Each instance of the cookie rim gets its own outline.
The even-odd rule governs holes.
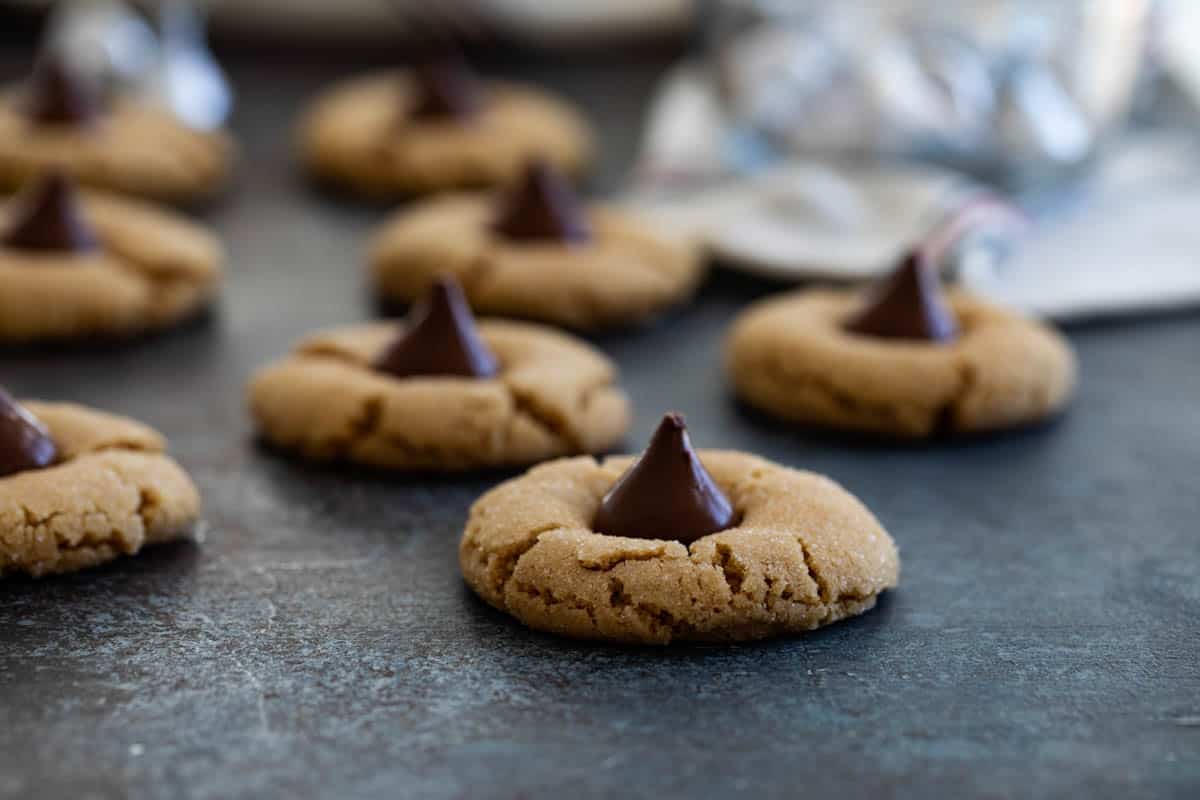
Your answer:
[[[620,384],[618,367],[607,355],[589,343],[554,328],[521,321],[486,317],[476,320],[480,336],[496,355],[501,367],[495,376],[484,378],[452,376],[417,376],[397,378],[371,368],[372,359],[402,329],[403,321],[367,322],[326,328],[301,338],[289,353],[258,368],[248,382],[249,407],[258,436],[280,450],[317,463],[352,463],[392,472],[454,472],[520,466],[582,452],[605,452],[617,444],[627,431],[631,421],[630,401]],[[370,378],[381,387],[433,387],[452,396],[484,387],[497,389],[509,397],[513,418],[534,426],[554,442],[554,450],[535,458],[507,456],[502,448],[495,458],[466,459],[461,463],[438,463],[438,459],[412,466],[396,466],[354,454],[360,439],[373,433],[371,425],[328,453],[311,454],[311,441],[283,442],[269,421],[278,416],[261,407],[258,388],[277,371],[300,368],[306,361],[337,365]],[[583,408],[609,408],[618,418],[609,430],[594,432],[578,421],[565,424],[529,396],[533,393],[510,378],[521,369],[547,364],[556,367],[566,353],[591,360],[597,374],[593,380],[576,382]],[[534,336],[551,348],[558,348],[557,354],[535,358],[506,359],[489,339],[512,334]],[[357,343],[348,347],[335,341],[339,337],[365,337],[371,344],[371,356],[364,347],[356,352]],[[373,393],[363,391],[362,404],[368,407],[382,403]],[[379,408],[366,416],[378,420]]]
[[[488,491],[473,504],[459,544],[459,568],[467,585],[485,602],[531,628],[567,637],[619,643],[668,644],[674,641],[748,641],[810,631],[871,609],[883,592],[898,586],[901,561],[893,538],[864,504],[834,480],[814,472],[793,469],[745,452],[709,449],[696,451],[707,467],[732,465],[745,472],[749,485],[764,477],[793,482],[850,508],[883,555],[873,585],[866,591],[842,590],[832,593],[833,575],[821,575],[814,562],[812,543],[828,532],[807,527],[808,520],[793,521],[794,528],[768,530],[770,536],[791,538],[816,592],[816,603],[786,597],[786,590],[773,599],[761,598],[768,615],[775,612],[774,603],[798,602],[802,613],[799,621],[766,623],[755,615],[764,607],[739,605],[742,595],[730,576],[730,562],[739,560],[743,578],[759,568],[765,576],[772,560],[754,561],[733,550],[740,544],[765,541],[764,532],[750,523],[774,499],[778,505],[780,495],[772,490],[750,504],[722,477],[716,478],[733,501],[738,520],[734,526],[685,544],[667,539],[627,539],[597,532],[589,526],[603,493],[637,457],[613,456],[600,460],[587,456],[545,462]],[[685,618],[650,619],[641,632],[602,630],[597,618],[598,608],[588,612],[592,630],[565,623],[559,625],[528,617],[510,598],[511,587],[519,580],[524,562],[544,541],[574,547],[578,570],[608,574],[625,565],[649,571],[656,562],[677,561],[699,575],[705,569],[717,571],[730,592],[729,613],[717,626],[703,630]],[[593,489],[586,508],[578,509],[575,519],[537,523],[513,552],[487,544],[488,538],[504,537],[495,520],[502,513],[488,506],[495,498],[529,483],[538,488],[540,479],[557,470],[565,473],[546,485],[570,485],[587,495],[586,478],[566,473],[577,467],[588,470],[605,484]],[[550,597],[550,606],[565,602],[570,610],[572,595],[564,590],[571,577],[530,566],[530,572],[542,582],[523,592]],[[590,543],[629,548],[614,558],[593,558],[583,553]],[[642,615],[641,603],[622,604],[620,614]],[[493,558],[500,559],[499,580],[487,580],[493,571]]]
[[[16,140],[7,156],[0,149],[0,187],[13,190],[48,169],[63,169],[82,184],[96,190],[124,194],[159,203],[188,205],[209,200],[221,194],[230,184],[239,156],[237,144],[228,129],[202,130],[188,126],[167,110],[128,96],[115,98],[111,107],[94,121],[95,128],[103,133],[114,116],[132,117],[131,124],[139,117],[153,118],[156,124],[169,124],[178,135],[188,136],[209,149],[215,168],[211,176],[190,171],[188,176],[169,176],[160,171],[152,178],[140,172],[134,176],[123,170],[114,170],[107,163],[98,167],[93,164],[105,150],[97,144],[94,132],[61,125],[27,123],[30,130],[50,135],[66,153],[39,153],[35,159]],[[15,119],[25,119],[18,106],[23,92],[23,83],[14,83],[0,89],[0,115],[10,115]]]
[[[479,221],[490,213],[496,197],[494,192],[451,192],[399,209],[387,217],[369,236],[366,258],[372,290],[378,297],[392,303],[411,303],[440,272],[453,271],[473,307],[485,313],[533,321],[581,331],[603,330],[646,323],[679,306],[685,305],[701,286],[707,274],[707,263],[696,243],[682,236],[660,235],[634,213],[610,204],[587,204],[585,212],[594,237],[591,241],[576,243],[508,241]],[[565,276],[578,273],[599,242],[609,250],[624,256],[620,259],[663,281],[650,308],[637,301],[645,297],[644,289],[624,291],[625,307],[607,311],[583,302],[584,311],[555,305],[548,311],[535,309],[514,294],[503,302],[491,302],[484,283],[505,265],[533,254],[559,262]],[[397,248],[398,232],[411,230],[426,217],[451,212],[460,215],[461,237],[455,241],[472,243],[472,254],[457,259],[439,259],[436,267],[415,269],[416,254],[429,254],[431,238],[410,236],[405,249]],[[537,298],[545,285],[532,280],[516,282],[524,286],[519,293],[526,298]],[[655,265],[669,261],[674,274],[664,277],[665,270]]]
[[[351,99],[357,94],[386,91],[394,96],[396,109],[400,109],[411,90],[411,69],[399,67],[373,70],[334,82],[320,89],[303,110],[294,135],[296,155],[306,171],[319,178],[367,197],[383,198],[415,194],[434,194],[446,191],[493,188],[515,178],[524,159],[485,170],[488,174],[471,181],[426,179],[395,170],[375,174],[371,180],[364,180],[359,170],[346,167],[343,153],[332,155],[322,141],[339,116],[334,107]],[[539,153],[566,174],[578,177],[586,173],[593,158],[593,136],[589,120],[568,100],[536,84],[512,80],[479,78],[489,95],[505,97],[505,101],[534,104],[538,113],[550,118],[568,141],[569,156],[543,151]],[[390,138],[375,137],[352,157],[373,155],[390,143],[404,143],[403,126],[396,125]],[[419,126],[423,134],[444,130],[462,131],[467,124],[460,120],[420,120]],[[486,105],[481,114],[488,114]]]
[[[887,439],[924,439],[945,436],[967,436],[1030,426],[1059,415],[1070,405],[1078,380],[1077,356],[1066,337],[1042,322],[955,288],[946,292],[946,300],[961,328],[955,341],[945,343],[884,339],[848,332],[840,324],[864,297],[859,289],[802,289],[769,296],[743,309],[728,327],[724,343],[725,373],[740,400],[775,419],[812,427],[856,433]],[[898,368],[901,363],[953,373],[954,390],[917,425],[906,426],[871,417],[871,406],[907,408],[914,399],[895,383],[880,392],[880,383],[855,371],[826,369],[805,373],[803,366],[815,352],[825,360],[843,362],[851,358],[883,368]],[[759,384],[763,375],[771,375],[771,393],[829,384],[822,392],[845,397],[851,422],[838,423],[803,407],[797,399],[802,393],[791,390],[789,403],[765,398]],[[1000,361],[980,356],[973,348],[983,347],[982,337],[1000,333],[1007,345],[1020,345],[1045,357],[1034,369],[1016,374]],[[786,309],[803,324],[788,330],[786,353],[775,342],[769,356],[754,353],[765,334],[756,325]],[[1012,400],[1013,408],[1005,410],[1006,403],[992,397],[990,410],[971,409],[980,386],[1004,385],[1004,395]],[[784,377],[779,364],[785,360],[794,373]],[[1043,396],[1030,403],[1029,392],[1038,390]]]
[[[134,419],[76,403],[22,400],[21,404],[43,424],[59,449],[59,458],[49,467],[23,471],[0,477],[0,485],[10,484],[15,478],[31,487],[77,485],[81,478],[95,469],[113,472],[138,490],[139,500],[134,513],[141,527],[140,536],[126,542],[128,531],[112,528],[109,538],[99,541],[62,542],[52,529],[46,533],[55,536],[54,559],[48,563],[44,559],[20,558],[0,534],[0,580],[9,575],[23,575],[35,578],[64,574],[105,564],[124,556],[136,555],[146,546],[186,536],[199,521],[200,493],[188,472],[166,453],[167,440],[156,430]],[[153,471],[167,476],[166,484],[175,481],[183,488],[177,496],[151,496],[165,488],[163,484],[148,488],[128,480],[113,463],[113,455],[135,456],[145,461]],[[52,511],[34,525],[29,517],[34,513],[20,501],[17,509],[34,528],[47,527],[62,511]],[[185,506],[184,520],[174,521],[156,515],[156,508]],[[61,566],[63,552],[85,557],[85,561]],[[109,512],[98,507],[89,513],[102,513],[107,517]]]
[[[25,251],[0,245],[0,267],[16,276],[31,274],[40,279],[54,273],[67,282],[81,270],[102,269],[118,282],[135,281],[145,293],[135,324],[74,326],[70,331],[39,330],[28,334],[0,335],[0,344],[82,340],[93,336],[123,338],[177,326],[202,313],[216,299],[224,278],[224,248],[212,230],[177,212],[142,200],[88,188],[80,192],[79,199],[88,222],[95,229],[100,246],[94,251],[76,252]],[[153,248],[164,251],[151,260],[145,250],[116,243],[130,236],[129,228],[156,228]],[[69,308],[72,313],[59,316],[93,319],[95,310],[104,308],[92,294],[71,295],[76,304],[66,307],[60,297],[59,312]],[[154,296],[171,296],[181,292],[187,296],[183,304],[156,318]],[[172,229],[184,232],[196,247],[181,246],[171,233]],[[25,288],[20,282],[8,281],[2,290],[10,295]],[[1,219],[16,195],[0,196]],[[134,225],[113,224],[113,215],[135,218]]]

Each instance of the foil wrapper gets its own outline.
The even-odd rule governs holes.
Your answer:
[[[204,131],[222,127],[232,110],[233,93],[224,72],[206,45],[203,16],[187,0],[162,0],[152,20],[141,14],[132,5],[116,0],[82,0],[58,4],[44,38],[43,47],[57,49],[70,59],[76,68],[110,90],[129,92],[169,109],[184,124]]]
[[[1108,135],[1127,119],[1150,48],[1154,0],[893,0],[886,3],[830,3],[818,0],[719,0],[704,7],[704,66],[725,118],[724,158],[734,170],[748,171],[785,156],[917,159],[939,163],[1011,188],[1054,179],[1088,164]]]

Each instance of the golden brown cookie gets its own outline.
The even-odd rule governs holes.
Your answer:
[[[947,299],[958,325],[957,339],[943,342],[883,338],[847,331],[843,326],[861,306],[864,298],[856,291],[800,291],[773,297],[751,306],[734,322],[726,344],[727,369],[737,392],[749,405],[788,421],[896,437],[917,438],[942,433],[969,433],[1014,427],[1044,419],[1062,409],[1071,398],[1076,380],[1076,362],[1068,342],[1049,327],[960,292],[949,292]]]
[[[88,90],[74,84],[83,79],[69,76],[62,65],[50,60],[26,83],[0,92],[0,189],[13,189],[49,169],[65,170],[87,185],[172,202],[192,201],[214,194],[228,182],[236,152],[231,137],[220,131],[197,131],[184,125],[166,109],[124,95],[106,104],[93,99],[79,100]],[[59,109],[57,114],[33,111],[33,92],[67,94],[84,108]],[[51,96],[41,103],[63,103],[63,98]],[[53,67],[54,81],[47,77]]]
[[[198,225],[171,213],[134,200],[96,192],[82,192],[77,209],[73,190],[38,183],[18,198],[0,201],[0,342],[16,343],[104,336],[123,336],[169,326],[200,312],[216,296],[222,272],[223,250],[215,237]],[[56,208],[35,213],[58,214],[66,203],[77,227],[86,228],[89,246],[75,249],[18,246],[10,236],[26,210],[21,204],[54,202]],[[50,192],[58,193],[53,201],[46,199]]]
[[[505,82],[486,82],[480,109],[468,119],[448,117],[415,117],[410,112],[418,98],[411,71],[393,71],[359,78],[337,85],[320,96],[301,122],[299,137],[300,156],[311,173],[363,195],[375,197],[501,185],[515,180],[528,157],[539,156],[574,175],[584,170],[590,155],[590,136],[586,123],[572,108],[539,89]]]
[[[897,584],[900,561],[893,541],[869,510],[832,480],[812,473],[789,469],[749,454],[702,450],[699,457],[734,509],[735,524],[685,545],[677,541],[609,536],[593,529],[602,500],[634,460],[626,456],[598,462],[585,456],[542,464],[488,492],[473,505],[460,547],[460,565],[467,583],[487,602],[533,628],[572,637],[658,644],[688,640],[722,641],[758,639],[807,631],[871,609],[880,592]]]
[[[631,216],[614,209],[596,207],[585,213],[592,236],[585,242],[516,240],[503,236],[493,228],[498,202],[496,195],[462,194],[428,200],[395,214],[371,241],[369,259],[374,284],[380,297],[396,302],[408,302],[420,295],[437,275],[449,273],[461,280],[472,306],[483,313],[527,318],[578,329],[591,329],[645,321],[690,297],[704,276],[704,264],[692,243],[660,236]]]
[[[259,371],[249,385],[249,408],[265,440],[314,461],[347,460],[385,469],[450,471],[527,464],[567,454],[601,452],[617,444],[629,425],[629,404],[623,392],[614,385],[616,371],[612,363],[597,350],[565,334],[541,326],[485,319],[477,326],[483,340],[500,363],[495,377],[421,376],[398,378],[373,368],[397,335],[397,323],[364,324],[322,332],[302,342],[292,355]]]
[[[133,420],[76,405],[28,401],[24,406],[46,428],[58,452],[52,466],[20,471],[0,477],[0,574],[23,573],[35,576],[79,570],[137,553],[143,545],[165,542],[188,534],[199,516],[200,502],[197,490],[185,472],[164,453],[165,441],[157,432]]]

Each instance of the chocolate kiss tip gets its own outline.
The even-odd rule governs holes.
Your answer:
[[[6,476],[25,471],[51,466],[57,460],[57,449],[45,426],[11,397],[7,391],[0,389],[0,477]]]
[[[29,184],[14,202],[15,206],[8,229],[0,235],[0,244],[17,249],[60,252],[81,252],[94,249],[98,244],[96,235],[84,218],[73,179],[58,171],[47,173]]]
[[[864,307],[854,314],[845,324],[845,330],[871,337],[948,342],[957,338],[958,328],[955,318],[942,296],[937,276],[920,253],[915,252],[907,257],[896,270],[876,288]]]
[[[480,82],[462,57],[456,54],[443,54],[437,57],[427,59],[415,65],[411,70],[417,97],[409,114],[415,118],[451,118],[466,119],[477,113],[483,105],[483,93]]]
[[[28,85],[25,110],[29,117],[38,123],[86,125],[90,124],[98,114],[98,100],[87,79],[71,68],[62,54],[50,51],[44,54],[36,65]]]
[[[606,535],[648,539],[673,539],[686,544],[732,526],[735,515],[731,504],[704,467],[692,447],[682,415],[674,412],[665,415],[644,453],[617,481],[602,500],[592,525],[593,530]]]
[[[495,231],[505,237],[517,240],[544,240],[576,243],[588,240],[591,236],[584,209],[578,197],[565,178],[545,160],[533,159],[527,164],[520,181],[505,193],[501,200],[499,213],[493,225]]]
[[[497,360],[480,337],[468,304],[457,281],[442,277],[434,282],[425,298],[410,311],[406,330],[384,352],[373,365],[376,370],[398,377],[435,376],[492,377],[500,370]]]

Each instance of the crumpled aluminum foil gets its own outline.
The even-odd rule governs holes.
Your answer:
[[[725,153],[736,169],[752,169],[787,154],[915,158],[939,163],[1010,187],[1054,179],[1087,163],[1109,132],[1126,119],[1148,50],[1154,0],[899,0],[869,3],[816,0],[719,0],[708,5],[706,65],[726,117],[729,146]]]
[[[730,164],[727,130],[711,85],[703,79],[703,67],[684,63],[666,78],[653,104],[632,183],[621,199],[630,210],[653,219],[656,229],[693,240],[728,266],[782,280],[815,279],[845,281],[867,280],[885,274],[912,247],[935,244],[936,259],[944,273],[954,274],[970,263],[973,269],[989,268],[1008,254],[1027,227],[1022,214],[987,187],[957,172],[936,165],[786,156],[752,170],[737,170]]]

